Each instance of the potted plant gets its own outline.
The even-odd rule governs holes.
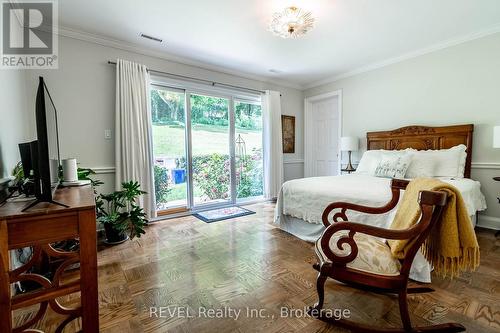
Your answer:
[[[97,179],[90,177],[96,175],[95,171],[89,168],[82,168],[78,167],[77,172],[78,180],[89,180],[94,190],[94,193],[97,197],[97,192],[96,187],[97,187],[104,184],[103,182]],[[62,179],[62,167],[60,170],[60,179]]]
[[[131,181],[122,183],[122,190],[107,194],[101,194],[96,197],[96,204],[97,218],[99,222],[103,223],[105,230],[107,244],[118,244],[123,242],[130,238],[139,237],[146,232],[144,228],[147,222],[143,209],[136,204],[136,199],[147,192],[141,190],[138,182]]]

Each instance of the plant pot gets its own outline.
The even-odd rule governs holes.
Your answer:
[[[104,223],[104,226],[106,238],[104,242],[109,245],[113,245],[120,244],[128,240],[130,238],[129,237],[126,233],[117,231],[110,223]]]

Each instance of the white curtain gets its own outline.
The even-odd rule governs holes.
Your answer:
[[[268,91],[262,96],[263,118],[263,144],[264,152],[263,156],[264,162],[264,195],[266,199],[272,199],[277,197],[281,188],[284,176],[283,165],[282,137],[281,118],[281,107],[280,92],[276,91]]]
[[[136,181],[140,183],[142,190],[148,193],[141,196],[138,203],[144,210],[148,219],[156,216],[153,170],[152,142],[149,89],[149,76],[146,66],[132,62],[118,59],[116,67],[116,107],[115,130],[116,134],[115,155],[116,174],[115,179],[117,190],[121,189],[121,183],[125,181]]]

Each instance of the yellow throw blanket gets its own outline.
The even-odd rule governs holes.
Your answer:
[[[423,190],[444,191],[448,194],[447,204],[444,208],[441,218],[432,230],[422,247],[423,253],[426,258],[433,266],[436,273],[453,278],[463,271],[473,270],[478,267],[480,259],[479,245],[463,199],[458,189],[451,185],[435,179],[427,178],[417,178],[409,183],[390,229],[408,229],[419,221],[421,210],[417,203],[419,192]],[[388,240],[393,256],[399,259],[403,259],[411,245],[410,240]]]

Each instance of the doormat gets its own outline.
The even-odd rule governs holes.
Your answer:
[[[255,212],[238,206],[232,206],[234,207],[229,207],[210,210],[193,214],[197,218],[207,223],[210,223],[218,221],[244,216],[252,214],[255,214]]]

